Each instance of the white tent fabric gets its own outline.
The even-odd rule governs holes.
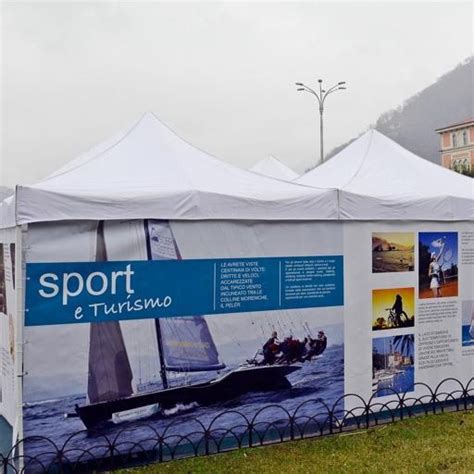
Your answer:
[[[10,196],[2,201],[0,204],[0,228],[7,228],[16,226],[15,205],[15,196]]]
[[[269,156],[269,157],[262,159],[249,169],[252,171],[258,173],[262,175],[277,179],[289,181],[296,179],[299,175],[295,172],[289,167],[284,164],[279,160],[273,156]]]
[[[15,218],[15,211],[14,207],[15,205],[15,201],[13,196],[14,192],[12,189],[6,187],[0,186],[0,229],[14,226]]]
[[[83,219],[100,220],[151,218],[166,219],[241,219],[276,220],[337,219],[337,191],[326,189],[321,190],[275,180],[232,166],[213,157],[191,145],[179,137],[149,112],[127,131],[100,145],[68,164],[46,179],[32,186],[18,186],[16,192],[16,202],[2,204],[2,223],[4,227],[12,225],[44,221],[73,220]]]
[[[438,221],[461,220],[474,220],[474,180],[432,163],[412,153],[377,131],[371,130],[352,143],[328,161],[295,180],[298,184],[339,189],[339,211],[341,219],[366,220],[434,220]]]
[[[14,192],[13,190],[7,187],[1,186],[0,187],[0,202],[2,201],[13,194]]]

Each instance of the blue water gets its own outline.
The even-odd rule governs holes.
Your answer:
[[[470,325],[463,325],[462,328],[462,346],[474,346],[474,338],[471,337],[470,332]]]
[[[380,397],[390,395],[394,395],[394,393],[401,393],[414,391],[414,366],[409,366],[411,367],[404,368],[402,373],[396,374],[393,379],[394,380],[389,381],[379,382],[377,392],[375,393],[375,397]]]
[[[33,404],[24,408],[24,424],[25,436],[43,436],[48,438],[60,447],[72,436],[67,443],[68,448],[72,450],[67,453],[69,460],[75,460],[82,452],[73,450],[89,449],[92,456],[99,456],[105,451],[104,435],[111,440],[116,438],[123,443],[142,442],[142,446],[155,446],[144,441],[156,436],[152,429],[161,434],[168,425],[167,436],[189,434],[191,440],[201,436],[193,433],[202,433],[202,429],[195,419],[208,426],[216,416],[227,410],[236,410],[250,418],[266,405],[275,404],[280,405],[293,414],[300,405],[304,403],[297,412],[297,422],[302,426],[311,416],[322,422],[327,418],[327,412],[323,406],[323,402],[331,406],[343,395],[344,381],[343,346],[330,346],[321,358],[303,365],[302,369],[287,377],[293,385],[291,389],[269,392],[251,393],[217,406],[207,407],[194,407],[163,418],[148,419],[144,427],[144,421],[124,423],[107,427],[92,437],[85,430],[79,418],[64,418],[64,414],[74,412],[74,404],[85,404],[85,397],[83,395]],[[273,406],[262,411],[255,420],[257,431],[263,431],[271,421],[275,428],[282,429],[288,425],[288,419],[281,408]],[[225,428],[237,427],[234,433],[240,433],[244,430],[242,417],[235,413],[230,413],[221,417],[212,424],[213,431],[221,436]],[[25,456],[37,456],[51,450],[45,440],[32,440],[25,442]],[[171,445],[177,439],[167,438]],[[343,410],[342,401],[336,408]],[[123,449],[131,449],[128,443]],[[41,457],[51,458],[50,454]]]

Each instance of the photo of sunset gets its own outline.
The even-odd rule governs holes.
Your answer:
[[[401,327],[413,327],[415,319],[415,289],[412,287],[408,288],[376,289],[372,290],[372,330],[391,329]]]

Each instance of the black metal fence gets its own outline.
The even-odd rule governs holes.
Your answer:
[[[37,472],[80,472],[101,471],[143,464],[164,462],[179,458],[213,454],[240,448],[259,446],[293,440],[336,434],[375,426],[411,417],[453,411],[471,410],[474,405],[474,377],[465,384],[454,378],[447,378],[434,387],[419,383],[415,384],[416,393],[424,393],[415,398],[413,392],[403,393],[394,392],[389,401],[382,402],[376,393],[367,401],[355,394],[346,394],[330,406],[319,400],[306,400],[290,412],[282,405],[273,404],[265,406],[250,416],[235,409],[220,412],[209,422],[205,423],[198,418],[188,418],[186,424],[187,432],[176,433],[176,428],[184,422],[179,419],[171,419],[167,426],[161,430],[144,421],[127,425],[112,435],[82,431],[70,436],[59,444],[45,437],[29,437],[18,442],[6,456],[0,456],[0,473]],[[86,449],[77,446],[75,439],[85,436],[94,438],[93,447]],[[227,427],[225,420],[229,416],[240,421]]]

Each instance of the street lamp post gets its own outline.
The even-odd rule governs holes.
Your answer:
[[[319,105],[320,125],[320,159],[321,163],[324,162],[324,150],[323,127],[323,122],[324,104],[326,99],[328,95],[339,90],[346,90],[346,82],[343,81],[339,82],[328,89],[324,90],[322,86],[322,79],[318,79],[319,89],[319,94],[318,92],[302,83],[296,83],[296,86],[298,86],[298,91],[305,91],[315,96],[317,100]]]

